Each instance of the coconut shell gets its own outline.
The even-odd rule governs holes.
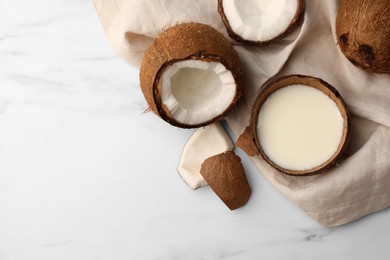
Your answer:
[[[223,35],[213,28],[207,25],[199,23],[183,23],[170,28],[161,33],[147,50],[143,58],[140,70],[140,83],[142,91],[149,106],[150,110],[172,125],[184,128],[193,128],[207,125],[221,118],[235,108],[236,104],[242,95],[242,70],[239,56],[230,43]],[[222,113],[218,116],[206,122],[194,125],[189,125],[183,124],[175,120],[161,101],[161,82],[160,78],[165,70],[174,63],[182,60],[198,60],[208,62],[218,62],[224,65],[232,74],[236,83],[236,94],[230,106]]]
[[[273,44],[281,40],[285,37],[290,33],[302,23],[304,17],[305,5],[304,0],[296,0],[298,3],[297,9],[294,17],[287,28],[282,32],[273,38],[269,40],[265,41],[256,41],[248,40],[243,38],[239,35],[235,33],[231,27],[228,19],[225,14],[222,2],[225,0],[218,0],[218,11],[225,26],[228,34],[231,38],[241,43],[246,45],[263,46],[268,46]],[[293,0],[288,0],[291,1]]]
[[[244,133],[238,138],[244,140],[254,140],[255,144],[261,156],[274,168],[283,173],[296,176],[307,176],[317,174],[322,172],[325,170],[337,165],[343,158],[343,153],[344,153],[348,143],[350,134],[350,119],[346,104],[336,89],[328,83],[321,79],[309,76],[301,75],[290,75],[279,78],[270,83],[260,92],[255,101],[251,113],[250,125]],[[258,115],[262,105],[272,93],[284,87],[296,84],[300,84],[312,87],[321,91],[334,101],[340,112],[344,120],[343,131],[340,143],[334,155],[322,164],[314,168],[302,171],[292,170],[286,169],[281,167],[272,161],[264,152],[261,147],[259,139],[256,133]],[[244,151],[253,151],[252,145],[250,141],[246,143],[250,147],[242,147]],[[248,155],[252,156],[249,152]]]
[[[336,23],[336,31],[338,44],[343,54],[355,65],[361,68],[377,73],[390,73],[390,2],[387,0],[378,0],[374,1],[368,0],[341,0],[338,9]]]
[[[211,157],[205,160],[202,165],[200,172],[208,184],[222,201],[223,201],[230,210],[234,210],[246,204],[251,194],[251,189],[247,180],[244,169],[241,163],[241,159],[232,151],[228,151]]]
[[[256,145],[256,141],[254,136],[253,129],[249,126],[247,127],[246,127],[244,131],[239,137],[237,140],[235,145],[240,148],[251,157],[259,155],[260,153],[258,146]]]

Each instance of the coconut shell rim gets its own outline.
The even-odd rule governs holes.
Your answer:
[[[281,40],[298,27],[302,23],[304,19],[305,5],[304,0],[297,0],[298,4],[296,12],[293,18],[290,23],[286,28],[286,29],[271,39],[263,41],[255,41],[246,39],[242,37],[238,34],[234,32],[230,25],[229,21],[225,14],[223,6],[223,0],[218,0],[218,11],[229,36],[231,38],[245,45],[262,46],[268,46],[273,44]]]
[[[258,95],[255,100],[251,113],[250,125],[249,126],[252,132],[255,142],[255,144],[259,151],[260,156],[275,169],[284,174],[295,176],[309,176],[319,174],[326,170],[338,165],[343,158],[343,156],[350,138],[350,115],[346,104],[344,100],[337,90],[331,85],[325,81],[319,78],[300,74],[291,74],[279,78],[269,83]],[[321,91],[332,99],[336,104],[339,109],[344,121],[342,136],[338,147],[335,153],[330,158],[320,165],[304,171],[286,169],[273,162],[265,153],[261,147],[256,131],[258,114],[262,106],[269,96],[277,90],[295,84],[300,84],[315,88]],[[307,84],[307,80],[311,80],[317,82],[328,90],[329,90],[329,93],[325,93],[324,91],[314,86]],[[293,78],[298,79],[298,81],[284,85],[282,84]],[[283,85],[274,89],[272,88],[278,83]],[[333,94],[333,98],[329,96]],[[339,101],[339,104],[335,101]]]

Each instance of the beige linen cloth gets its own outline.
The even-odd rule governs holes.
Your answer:
[[[327,227],[345,224],[368,214],[390,206],[390,75],[375,74],[364,71],[353,66],[340,52],[335,41],[335,20],[337,8],[337,1],[307,0],[304,23],[283,41],[271,47],[256,47],[244,46],[230,39],[241,58],[245,72],[245,98],[237,110],[226,119],[233,132],[240,135],[249,121],[251,104],[268,79],[288,74],[304,74],[319,77],[336,87],[344,98],[352,115],[351,121],[352,133],[346,160],[338,167],[319,175],[307,177],[294,177],[280,174],[259,157],[252,158],[259,171],[288,199],[316,221]],[[139,66],[144,52],[154,39],[163,29],[181,22],[201,22],[212,26],[227,35],[217,10],[217,0],[93,0],[93,4],[110,43],[120,57],[134,65]]]

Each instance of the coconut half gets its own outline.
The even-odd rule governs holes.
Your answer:
[[[218,10],[225,26],[230,37],[241,43],[260,46],[269,45],[283,38],[299,25],[304,13],[304,0],[275,0],[271,1],[267,0],[218,0]]]
[[[217,195],[225,204],[230,210],[234,210],[246,204],[251,194],[251,189],[246,177],[244,169],[240,159],[233,151],[229,151],[211,157],[205,160],[201,167],[201,173],[209,185]]]
[[[203,126],[214,122],[233,110],[242,94],[242,70],[238,54],[226,38],[216,30],[208,25],[197,23],[183,23],[170,28],[159,35],[144,55],[140,70],[140,80],[141,88],[151,110],[170,124],[184,128],[191,128]]]
[[[279,78],[265,87],[259,94],[255,101],[251,114],[250,124],[239,138],[236,145],[245,151],[250,156],[260,155],[273,167],[283,173],[299,176],[313,175],[338,164],[341,159],[349,138],[349,116],[345,102],[335,88],[321,79],[302,75],[290,75]]]
[[[233,151],[234,145],[230,138],[220,123],[217,122],[210,125],[197,129],[184,146],[179,165],[177,169],[179,174],[185,183],[191,188],[195,190],[207,185],[207,183],[200,173],[202,163],[208,158],[227,151]]]

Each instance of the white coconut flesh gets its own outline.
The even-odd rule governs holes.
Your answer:
[[[230,138],[220,123],[217,122],[210,125],[197,129],[187,142],[184,147],[178,167],[178,172],[185,183],[194,190],[206,186],[206,182],[200,173],[201,166],[204,161],[210,157],[228,151],[233,151],[234,145]]]
[[[223,64],[216,62],[208,62],[197,60],[185,60],[174,63],[163,72],[162,79],[161,98],[162,102],[169,111],[173,118],[180,123],[191,125],[203,123],[208,121],[222,114],[233,102],[236,94],[236,84],[232,74]]]
[[[267,41],[272,39],[282,33],[288,28],[294,17],[297,11],[298,5],[298,0],[223,0],[223,10],[233,32],[240,36],[244,39],[252,41]]]

